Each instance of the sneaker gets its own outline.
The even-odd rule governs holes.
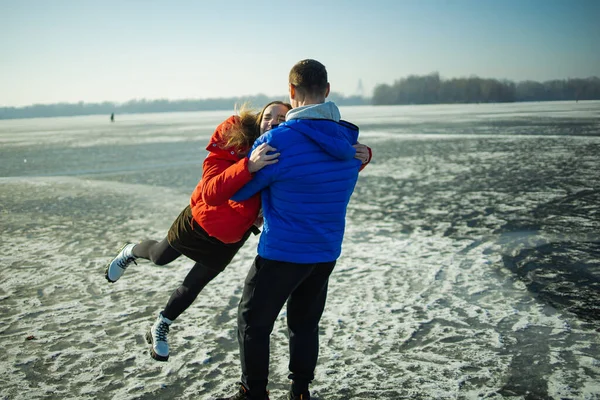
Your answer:
[[[146,334],[146,339],[148,343],[152,345],[151,351],[150,353],[153,358],[158,361],[167,361],[169,357],[169,348],[167,338],[172,321],[159,314],[158,318],[150,329]]]
[[[303,393],[298,395],[294,395],[291,391],[287,393],[289,394],[288,395],[287,399],[290,400],[310,400],[310,393],[308,392]]]
[[[269,400],[268,393],[268,392],[264,394],[264,397],[259,398],[251,397],[249,391],[242,383],[238,383],[239,387],[239,391],[235,395],[228,397],[217,398],[216,400]]]
[[[134,244],[128,244],[124,245],[118,254],[106,267],[105,276],[109,283],[114,283],[122,276],[126,269],[132,262],[137,265],[135,261],[136,259],[132,252]]]

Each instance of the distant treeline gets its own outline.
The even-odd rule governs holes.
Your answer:
[[[411,76],[398,80],[393,85],[381,84],[376,86],[372,98],[357,96],[344,96],[333,91],[328,98],[341,106],[360,105],[391,105],[414,104],[464,103],[482,103],[532,101],[600,100],[600,78],[594,77],[582,79],[553,80],[544,82],[526,81],[515,83],[507,80],[487,79],[477,77],[441,79],[438,72],[422,76]],[[104,102],[100,103],[74,103],[40,104],[23,107],[0,107],[0,119],[94,115],[173,112],[232,110],[236,107],[248,101],[254,108],[259,108],[273,100],[287,100],[288,96],[283,94],[277,97],[262,95],[243,97],[176,100],[161,99],[157,100],[132,100],[125,103]]]
[[[248,102],[253,108],[258,109],[273,100],[279,100],[288,101],[288,97],[284,95],[277,97],[269,97],[265,95],[243,97],[176,100],[161,99],[157,100],[132,100],[122,104],[112,102],[92,103],[81,102],[75,103],[39,104],[23,107],[0,107],[0,119],[9,119],[68,116],[123,114],[146,113],[202,111],[231,110],[233,113],[234,108]],[[340,105],[361,105],[370,103],[366,99],[356,96],[346,97],[337,93],[331,93],[330,99]]]
[[[477,77],[445,79],[441,79],[438,72],[423,76],[411,76],[396,81],[393,85],[381,84],[375,87],[372,101],[373,105],[427,104],[450,103],[480,103],[503,102],[536,101],[585,100],[600,100],[600,78],[594,77],[582,79],[553,80],[544,82],[526,81],[515,83],[507,80],[485,79]]]

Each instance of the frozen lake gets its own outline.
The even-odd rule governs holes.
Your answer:
[[[343,253],[332,276],[327,306],[321,322],[321,351],[312,392],[316,399],[599,399],[600,390],[600,102],[535,103],[341,108],[343,118],[361,127],[361,141],[373,148],[374,160],[361,174],[349,210]],[[104,267],[123,243],[150,238],[161,239],[188,199],[201,174],[206,144],[215,127],[232,112],[200,112],[117,116],[114,124],[105,116],[0,121],[0,313],[0,388],[1,399],[205,399],[229,393],[240,375],[235,318],[243,280],[256,252],[257,237],[252,237],[230,266],[200,294],[193,306],[174,323],[169,338],[173,353],[166,364],[151,360],[143,335],[194,262],[182,258],[164,268],[143,261],[131,267],[120,281],[112,286],[104,280]],[[283,312],[275,325],[271,345],[271,399],[283,398],[287,389],[287,332]]]

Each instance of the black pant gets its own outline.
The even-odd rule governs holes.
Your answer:
[[[249,234],[248,233],[243,240],[233,245],[223,244],[213,239],[198,244],[206,253],[205,260],[201,262],[196,262],[179,287],[173,291],[165,307],[161,313],[165,317],[173,321],[187,309],[195,300],[204,287],[224,270],[244,243]],[[133,252],[135,256],[152,261],[156,265],[166,265],[181,256],[180,252],[170,246],[166,238],[161,241],[147,240],[135,246]]]
[[[302,264],[274,261],[257,256],[246,278],[242,296],[238,310],[238,334],[242,371],[242,381],[253,395],[262,395],[267,388],[269,367],[269,338],[277,317],[287,299],[287,319],[289,335],[290,362],[289,367],[291,373],[290,378],[296,381],[305,382],[307,387],[313,379],[318,356],[318,326],[326,301],[328,280],[336,261],[311,264]]]

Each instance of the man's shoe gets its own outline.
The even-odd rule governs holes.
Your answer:
[[[268,392],[264,394],[264,397],[251,397],[249,391],[242,383],[238,383],[239,387],[238,391],[235,395],[228,397],[217,398],[216,400],[269,400],[268,393]]]
[[[152,345],[150,353],[153,358],[158,361],[167,361],[169,357],[169,348],[167,338],[172,321],[159,314],[154,324],[146,334],[146,339],[148,343]]]
[[[136,257],[133,255],[132,250],[135,245],[129,243],[124,245],[118,254],[106,267],[105,276],[108,281],[112,283],[116,282],[124,273],[128,266],[132,263],[137,264],[135,261]]]
[[[292,379],[292,380],[288,394],[287,400],[310,400],[310,396],[309,387],[310,381],[302,380],[297,380],[299,379],[294,380],[292,374],[288,377]]]
[[[290,391],[289,393],[288,391],[288,395],[287,399],[290,400],[310,400],[310,393],[307,391],[301,394],[294,395],[292,391]]]

